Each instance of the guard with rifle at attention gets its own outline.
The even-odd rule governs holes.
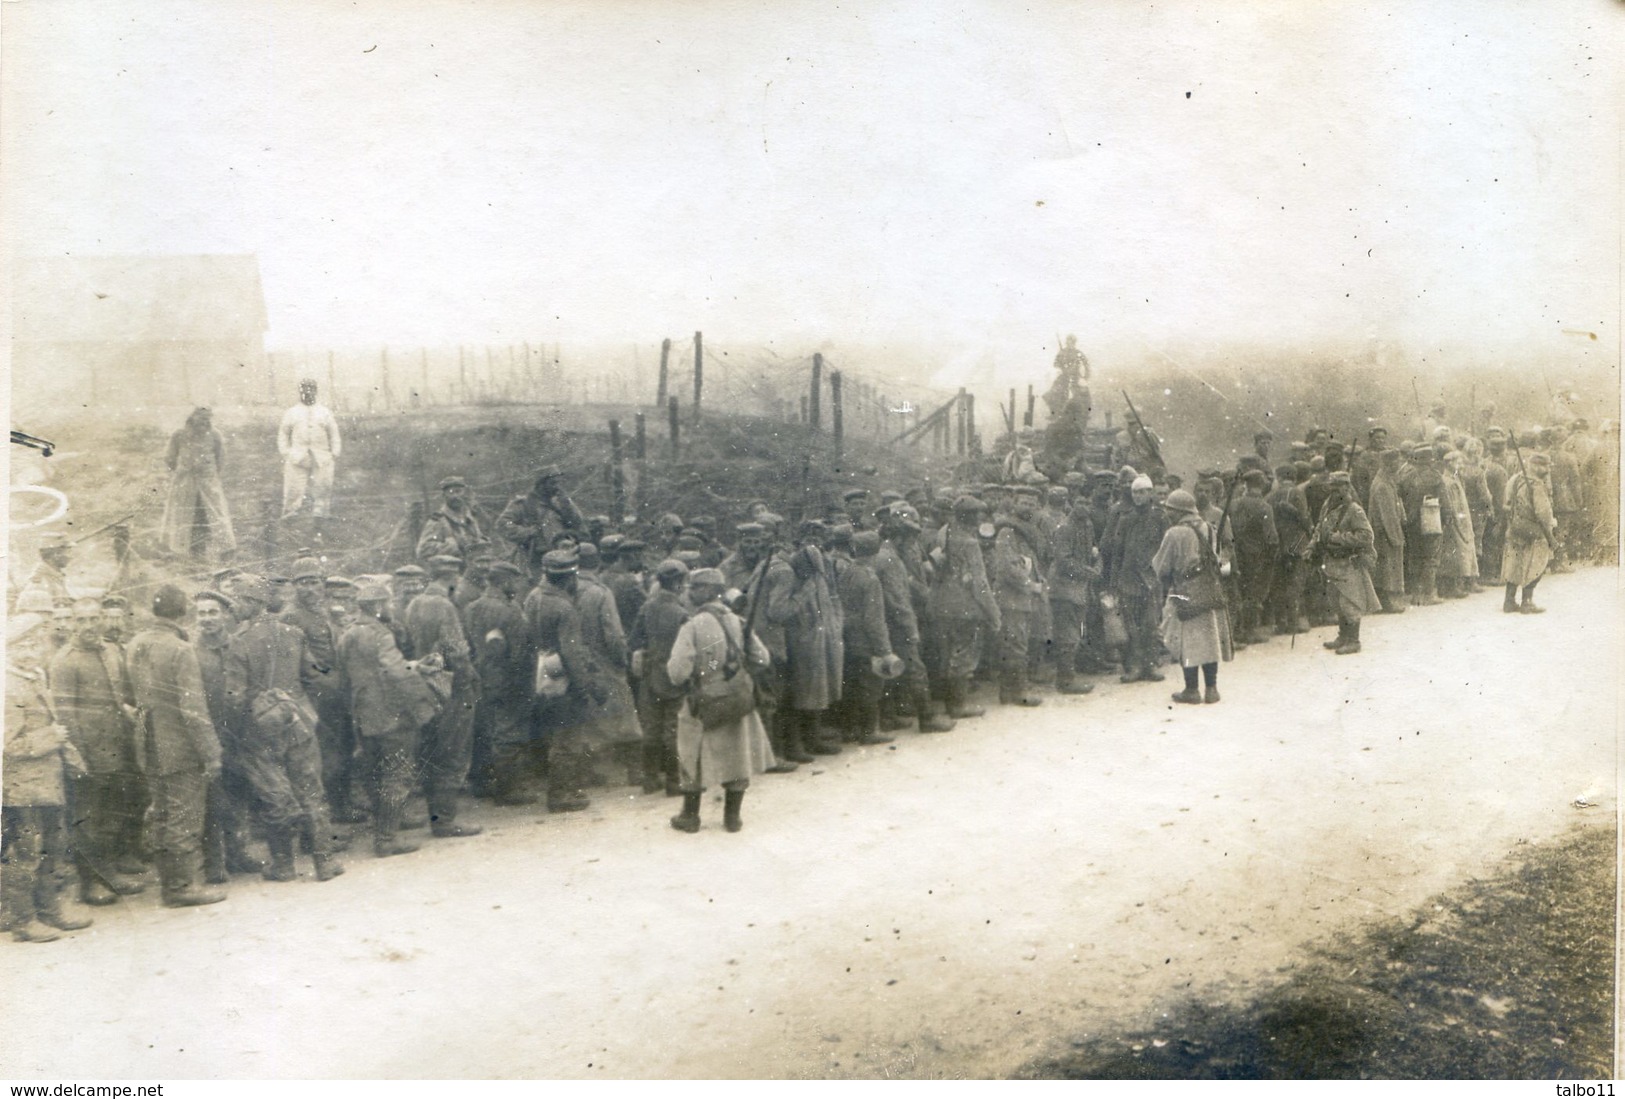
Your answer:
[[[1338,637],[1323,644],[1338,655],[1351,655],[1361,651],[1360,627],[1363,616],[1382,609],[1369,573],[1376,562],[1373,531],[1364,510],[1353,498],[1352,479],[1348,472],[1340,470],[1329,474],[1327,483],[1330,491],[1316,528],[1312,545],[1312,558],[1324,574],[1335,600],[1339,626]]]
[[[1518,468],[1508,479],[1503,506],[1508,519],[1502,578],[1506,586],[1503,613],[1539,614],[1545,610],[1533,603],[1533,591],[1555,557],[1557,525],[1552,506],[1551,493],[1545,479],[1549,475],[1550,459],[1538,451],[1525,456],[1514,438],[1511,443]],[[1522,588],[1522,604],[1517,603],[1517,592]]]

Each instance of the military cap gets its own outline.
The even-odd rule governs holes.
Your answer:
[[[955,514],[972,516],[981,514],[985,509],[985,503],[973,496],[966,494],[958,497],[952,504],[952,509]]]
[[[211,578],[215,585],[218,586],[227,582],[234,577],[242,575],[242,570],[229,566],[218,570],[213,573]]]
[[[393,571],[392,575],[397,578],[426,577],[428,574],[426,570],[415,564],[407,564],[397,568]]]
[[[907,498],[903,494],[889,489],[882,491],[880,498],[881,504],[889,504],[901,501]]]
[[[359,603],[387,603],[391,597],[389,590],[383,583],[376,581],[367,581],[358,585],[356,600]]]
[[[663,529],[669,527],[675,527],[681,530],[684,526],[683,520],[675,513],[668,512],[662,515],[656,523],[657,527]]]
[[[976,491],[983,493],[995,493],[1005,491],[1007,486],[999,482],[988,482],[982,484]]]
[[[680,535],[674,544],[674,548],[686,551],[700,552],[704,546],[703,539],[697,533],[687,533]]]
[[[623,557],[643,551],[646,547],[646,543],[640,539],[634,538],[626,538],[619,544],[618,551],[619,555]]]
[[[218,604],[228,611],[233,609],[235,604],[229,597],[218,591],[211,589],[205,589],[196,593],[193,601],[212,601]]]
[[[709,585],[721,588],[727,585],[723,574],[720,569],[709,567],[692,570],[689,576],[689,582],[691,586],[700,585]]]
[[[695,550],[679,550],[673,553],[673,557],[691,569],[699,567],[703,556],[702,552]]]
[[[130,602],[126,597],[116,594],[106,594],[101,597],[100,604],[106,610],[129,610]]]
[[[20,613],[29,613],[29,615],[50,615],[50,596],[42,589],[35,589],[27,590],[16,597],[16,610]]]
[[[688,565],[677,559],[667,558],[656,565],[655,576],[659,579],[667,581],[689,575],[690,570]]]
[[[716,523],[715,518],[709,515],[691,516],[688,525],[693,528],[707,532],[714,530]]]
[[[828,537],[833,544],[840,545],[850,545],[854,534],[854,526],[850,523],[844,522],[831,525],[828,529]]]
[[[1257,485],[1261,486],[1267,484],[1269,479],[1268,473],[1261,469],[1248,469],[1243,476],[1245,482],[1250,485]]]
[[[1505,429],[1499,426],[1492,425],[1486,429],[1485,435],[1487,439],[1504,439],[1508,436]]]
[[[1194,515],[1199,514],[1194,495],[1185,490],[1181,489],[1170,492],[1161,505],[1167,510]]]
[[[1306,442],[1299,442],[1295,441],[1290,444],[1290,453],[1295,457],[1310,453],[1311,448],[1310,444]]]
[[[1337,485],[1352,486],[1352,480],[1350,473],[1346,471],[1339,470],[1333,472],[1328,475],[1327,480],[1327,485]]]
[[[466,479],[459,475],[452,475],[444,478],[440,481],[438,486],[442,491],[453,487],[468,487]]]
[[[855,533],[851,538],[854,555],[860,557],[871,556],[878,552],[881,542],[880,535],[876,531],[866,530]]]
[[[1198,470],[1197,475],[1199,480],[1221,479],[1221,472],[1216,468],[1209,468],[1202,470]]]
[[[1177,475],[1173,474],[1166,474],[1164,478],[1164,483],[1170,491],[1179,489],[1183,484],[1183,479]]]
[[[611,520],[609,516],[605,514],[596,514],[586,517],[585,521],[588,526],[597,526],[606,527],[611,524]]]
[[[743,522],[736,525],[736,533],[741,536],[748,536],[765,533],[766,529],[761,523],[755,522]]]
[[[602,554],[606,556],[618,552],[627,539],[624,535],[617,533],[608,533],[602,537],[598,543],[598,548]]]
[[[1015,487],[1011,490],[1015,495],[1035,499],[1040,498],[1040,492],[1035,486],[1024,484]]]
[[[555,533],[551,539],[551,546],[556,549],[567,542],[572,546],[578,543],[579,540],[576,534],[568,530],[562,530]]]
[[[851,501],[866,498],[869,494],[868,489],[860,487],[855,487],[845,490],[841,495],[843,500],[850,502]]]
[[[1050,487],[1047,493],[1047,497],[1052,500],[1063,500],[1069,497],[1070,494],[1067,487],[1060,485]]]
[[[803,539],[822,537],[826,531],[826,525],[822,520],[805,518],[798,529],[798,536]]]
[[[265,578],[244,573],[230,579],[228,590],[238,600],[248,599],[263,603],[269,603],[271,598],[270,584]]]
[[[1309,462],[1309,467],[1312,472],[1319,472],[1324,470],[1326,465],[1324,457],[1320,455],[1314,455]]]
[[[1126,484],[1131,483],[1134,478],[1138,476],[1138,471],[1130,465],[1124,465],[1117,471],[1117,479],[1119,483]]]
[[[1550,460],[1549,456],[1542,452],[1536,451],[1532,451],[1527,456],[1527,461],[1533,465],[1550,465]]]
[[[534,480],[539,480],[551,478],[559,478],[563,475],[560,467],[555,464],[548,464],[538,469],[534,476]]]
[[[600,554],[597,546],[591,542],[581,542],[577,548],[578,567],[589,571],[597,569],[601,564]]]
[[[321,579],[324,574],[321,564],[315,557],[302,557],[295,561],[291,570],[291,578],[296,581],[305,578],[314,578]]]
[[[429,557],[427,561],[432,571],[453,571],[460,570],[464,563],[462,558],[454,555],[446,554],[437,554]]]
[[[552,550],[543,555],[542,566],[545,572],[550,575],[567,575],[577,573],[579,565],[578,554],[572,550]]]
[[[1118,483],[1120,475],[1109,470],[1097,470],[1092,475],[1093,482],[1097,485],[1110,484],[1114,484]],[[1132,477],[1128,479],[1132,481]]]
[[[916,532],[922,529],[920,513],[914,506],[906,504],[902,504],[892,510],[892,518],[897,522],[907,528]]]
[[[177,620],[184,617],[190,602],[182,589],[171,583],[165,583],[155,592],[152,603],[152,613],[157,617],[169,620]]]
[[[1379,425],[1374,425],[1368,429],[1368,436],[1375,435],[1379,433],[1384,434],[1389,434],[1388,430],[1386,427]]]
[[[511,562],[504,560],[497,560],[492,563],[489,572],[491,579],[495,580],[505,577],[524,577],[524,571]]]
[[[330,576],[325,579],[325,589],[331,592],[335,591],[352,590],[356,589],[356,583],[352,579],[341,576]]]
[[[767,526],[778,527],[785,523],[785,518],[783,516],[771,511],[766,511],[758,514],[758,521]]]

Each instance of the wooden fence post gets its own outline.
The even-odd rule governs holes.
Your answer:
[[[1024,421],[1024,426],[1028,428],[1033,428],[1035,423],[1035,403],[1036,399],[1033,387],[1030,383],[1027,388],[1027,406]]]
[[[667,406],[670,450],[670,456],[674,459],[679,455],[680,446],[679,399],[672,395],[668,400]]]
[[[842,373],[837,370],[830,373],[832,428],[835,460],[839,462],[843,456],[844,442],[844,425]]]
[[[656,407],[661,409],[666,405],[668,393],[668,369],[671,341],[668,337],[662,341],[658,375]]]
[[[701,332],[696,331],[694,335],[693,422],[698,425],[701,414],[701,410],[703,379],[703,337]]]
[[[963,387],[959,389],[957,402],[955,406],[956,432],[956,454],[963,456],[967,451],[966,422],[966,391]]]
[[[809,424],[814,431],[821,430],[821,398],[823,363],[823,357],[821,353],[814,353],[808,403]]]
[[[972,456],[976,456],[980,453],[979,442],[976,429],[975,410],[975,398],[973,393],[966,393],[965,402],[967,452]]]
[[[634,514],[642,514],[647,491],[646,486],[646,474],[647,440],[645,415],[642,411],[635,413],[635,428],[634,451],[637,477],[636,492],[632,505]]]
[[[612,464],[611,484],[612,490],[611,518],[617,525],[622,522],[626,511],[626,499],[623,460],[623,452],[619,420],[613,419],[608,421],[612,454],[611,458]]]

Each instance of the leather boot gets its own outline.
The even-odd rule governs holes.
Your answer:
[[[313,857],[316,880],[324,882],[344,874],[345,868],[336,856],[329,854],[318,854]]]
[[[1361,646],[1359,637],[1360,627],[1360,621],[1353,621],[1348,624],[1348,631],[1347,636],[1343,643],[1334,650],[1337,655],[1349,655],[1361,652]]]
[[[745,791],[741,790],[726,790],[725,795],[724,826],[726,831],[732,833],[739,832],[742,828],[742,821],[740,812]]]
[[[1505,585],[1505,595],[1502,609],[1504,613],[1517,613],[1519,609],[1517,598],[1517,585],[1509,583]]]
[[[223,842],[207,842],[204,851],[204,881],[209,884],[225,884],[229,878],[224,849]]]
[[[231,873],[260,873],[265,869],[265,863],[247,852],[247,837],[240,831],[228,831],[225,840],[225,859],[227,871]]]
[[[1184,688],[1180,692],[1174,693],[1171,697],[1174,702],[1185,704],[1202,704],[1202,694],[1198,687],[1198,670],[1194,668],[1183,668]]]
[[[160,875],[162,882],[162,904],[168,907],[181,907],[198,906],[222,902],[227,898],[224,891],[202,887],[194,881],[186,856],[165,855],[160,858]]]
[[[80,899],[83,904],[94,906],[107,906],[117,903],[118,895],[96,876],[92,875],[81,883]]]
[[[479,826],[459,823],[456,819],[456,794],[436,796],[430,812],[431,826],[431,834],[437,838],[458,838],[479,835],[483,830]]]
[[[62,909],[60,896],[53,893],[48,904],[40,909],[37,919],[49,927],[64,931],[75,931],[90,927],[94,921],[88,917],[77,917],[69,915]]]
[[[950,680],[946,687],[948,716],[956,720],[981,717],[987,712],[983,707],[972,705],[969,701],[968,684],[962,679]]]
[[[919,732],[924,733],[950,732],[955,726],[954,720],[945,714],[935,714],[928,691],[922,690],[917,692],[914,698],[914,708],[917,716]]]
[[[810,715],[791,711],[784,718],[785,758],[799,764],[815,762],[816,757],[808,752],[803,742],[803,727],[810,722]]]
[[[418,845],[401,839],[397,833],[400,810],[399,806],[380,806],[374,810],[374,852],[376,857],[389,857],[418,851]]]
[[[689,833],[697,833],[701,826],[700,815],[701,793],[695,792],[685,792],[682,810],[679,814],[670,819],[670,824],[674,829]]]
[[[641,791],[646,794],[660,793],[664,789],[665,779],[662,769],[662,745],[654,738],[646,737],[642,745],[642,774]]]
[[[56,941],[61,937],[57,932],[38,920],[32,920],[12,927],[9,930],[14,940],[20,942],[34,942],[39,943]]]
[[[265,881],[286,882],[296,880],[297,872],[294,861],[294,835],[292,829],[285,826],[275,828],[267,827],[267,841],[272,863],[261,873]]]
[[[1323,643],[1324,648],[1335,651],[1339,649],[1346,643],[1348,635],[1348,626],[1347,622],[1340,621],[1338,625],[1338,633],[1336,637]]]

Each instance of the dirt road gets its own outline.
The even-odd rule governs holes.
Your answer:
[[[198,910],[163,911],[150,898],[97,913],[96,927],[49,946],[0,943],[0,1077],[564,1077],[999,1076],[1071,1035],[1134,1019],[1181,991],[1224,999],[1269,978],[1301,942],[1399,911],[1486,869],[1516,844],[1555,837],[1579,814],[1615,814],[1618,573],[1597,568],[1543,582],[1544,616],[1502,616],[1497,593],[1367,622],[1363,655],[1339,659],[1318,645],[1328,631],[1247,650],[1221,673],[1222,705],[1173,707],[1168,685],[1103,685],[1089,697],[1048,700],[1039,710],[1000,709],[945,736],[904,735],[896,746],[856,750],[753,785],[739,836],[720,830],[720,805],[707,802],[705,831],[691,838],[667,827],[673,802],[623,791],[568,819],[512,809],[473,811],[487,833],[382,862],[359,853],[337,882],[277,885],[237,878],[228,903]]]

